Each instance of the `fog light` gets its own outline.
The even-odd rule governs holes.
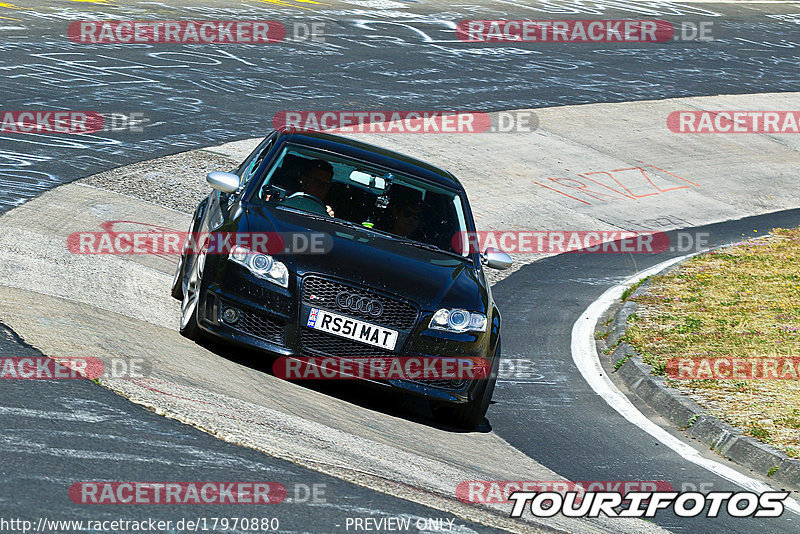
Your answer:
[[[224,322],[231,324],[235,324],[239,320],[240,316],[240,312],[235,308],[228,307],[223,310],[222,314],[222,318]]]

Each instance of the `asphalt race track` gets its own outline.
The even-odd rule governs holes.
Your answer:
[[[531,1],[464,2],[369,0],[344,2],[256,1],[23,1],[0,5],[0,89],[3,110],[62,109],[144,114],[143,131],[120,130],[77,136],[0,133],[0,211],[9,212],[0,225],[41,239],[39,250],[4,235],[0,279],[1,318],[0,357],[52,354],[62,342],[64,351],[171,353],[156,363],[165,394],[154,402],[139,384],[95,384],[88,381],[1,381],[0,386],[0,519],[169,519],[236,516],[278,517],[283,532],[345,532],[352,517],[439,519],[454,532],[797,532],[800,515],[789,510],[779,519],[682,519],[665,512],[649,522],[510,520],[505,507],[479,511],[421,483],[436,478],[444,486],[466,473],[534,473],[554,479],[612,481],[666,481],[679,491],[703,486],[718,491],[742,488],[691,463],[622,417],[590,388],[573,363],[570,351],[572,326],[584,310],[607,289],[646,268],[686,252],[655,254],[562,254],[527,263],[492,287],[504,317],[503,357],[533,371],[499,381],[486,425],[469,434],[434,425],[424,407],[398,399],[378,399],[356,387],[280,385],[257,356],[187,343],[177,335],[175,309],[164,289],[175,259],[98,260],[96,271],[75,272],[66,252],[48,248],[47,231],[58,239],[103,214],[141,214],[138,220],[184,228],[188,215],[163,196],[147,200],[147,191],[71,184],[37,198],[61,184],[130,164],[258,136],[271,129],[273,114],[287,109],[456,109],[494,111],[705,96],[792,92],[800,87],[800,4],[735,2]],[[453,21],[533,18],[656,18],[675,21],[715,21],[721,37],[714,41],[634,45],[566,45],[470,46],[452,37]],[[666,200],[657,208],[619,206],[629,212],[612,222],[610,215],[573,203],[576,212],[563,215],[567,223],[587,224],[583,216],[644,230],[658,225],[709,236],[707,246],[735,242],[776,228],[800,225],[796,198],[784,169],[796,164],[797,140],[776,142],[791,155],[774,164],[781,185],[752,201],[736,194],[737,179],[747,184],[748,175],[730,179],[734,210],[722,209],[722,192],[695,219],[679,212],[679,200]],[[292,41],[268,45],[87,45],[70,42],[66,27],[77,19],[278,19],[286,25],[325,22],[325,42]],[[289,490],[289,502],[255,512],[235,506],[82,506],[71,502],[67,490],[74,482],[95,480],[280,480]],[[91,277],[108,281],[122,273],[145,281],[141,299],[110,311],[101,301],[116,302],[111,290],[76,299],[58,284],[97,291]],[[482,195],[505,185],[475,181],[469,197],[488,214],[477,225],[524,227],[525,219],[501,216],[503,205]],[[237,434],[265,424],[259,411],[237,413],[248,420],[236,429],[215,426],[237,407],[268,407],[286,426],[305,422],[284,435],[278,418],[251,442]],[[424,137],[397,141],[400,148],[426,150],[458,167],[470,159]],[[622,119],[598,137],[600,144],[637,137]],[[180,402],[200,398],[219,403],[219,413],[204,419]],[[510,213],[544,193],[511,189]],[[331,449],[301,457],[287,451],[293,437],[306,452],[321,444]],[[575,126],[568,118],[608,109],[578,107],[559,124],[565,131]],[[154,166],[130,172],[145,182],[163,177]],[[547,215],[551,229],[572,204],[566,200]],[[701,175],[709,166],[685,156],[683,163]],[[180,192],[191,181],[183,176],[164,182]],[[57,221],[44,221],[53,206],[65,210]],[[710,451],[701,451],[707,458],[739,468]],[[124,280],[117,288],[122,296],[134,295]],[[315,484],[325,493],[316,500],[308,493]],[[314,431],[334,428],[329,441]],[[209,165],[228,163],[204,153]],[[744,475],[769,483],[765,477],[739,469]],[[774,168],[761,164],[764,182]],[[520,160],[531,156],[517,143]],[[235,162],[242,149],[226,154]],[[410,531],[437,531],[432,525]],[[374,474],[386,467],[385,481]],[[659,418],[640,406],[659,425]]]
[[[239,138],[251,137],[270,128],[273,114],[288,109],[401,109],[466,109],[483,111],[703,95],[796,90],[796,16],[787,4],[663,4],[656,2],[544,2],[527,6],[510,1],[462,3],[448,7],[444,2],[334,2],[330,5],[294,2],[209,2],[29,2],[0,7],[0,33],[3,37],[0,88],[5,109],[82,109],[108,113],[143,113],[148,122],[143,132],[101,132],[80,139],[32,138],[28,135],[4,135],[0,177],[7,185],[0,200],[6,207],[56,184],[119,165]],[[458,41],[446,23],[466,19],[539,17],[648,17],[679,21],[719,21],[724,41],[667,43],[662,46],[619,46],[535,44],[511,47],[478,47]],[[91,16],[99,19],[200,17],[213,20],[265,18],[286,24],[320,22],[325,24],[325,43],[299,42],[264,45],[199,46],[151,45],[89,45],[70,42],[65,33],[70,22]]]

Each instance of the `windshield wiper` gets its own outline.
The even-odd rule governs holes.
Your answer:
[[[362,225],[357,223],[334,217],[327,216],[295,208],[278,206],[280,209],[291,210],[316,220],[333,223],[352,228],[379,233],[390,237],[394,237],[389,234]]]
[[[316,220],[341,224],[343,225],[358,226],[353,223],[325,215],[322,215],[297,208],[277,205],[276,208],[284,210],[288,210]]]
[[[468,258],[461,255],[455,252],[444,249],[432,244],[402,238],[398,237],[392,236],[395,240],[401,243],[423,249],[433,251],[450,255],[458,258],[462,260],[468,260]]]

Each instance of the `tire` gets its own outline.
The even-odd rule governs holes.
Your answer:
[[[183,287],[183,273],[185,262],[185,256],[182,254],[180,255],[175,274],[173,280],[171,290],[171,296],[177,300],[182,301],[184,296]]]
[[[190,248],[196,248],[193,238],[193,234],[196,230],[196,226],[198,221],[198,212],[202,206],[201,204],[195,212],[192,224],[190,227],[189,232],[184,243],[183,249],[178,262],[172,284],[171,291],[171,296],[179,301],[183,301],[184,296],[183,285],[184,271],[186,263],[187,250]]]
[[[473,429],[483,422],[494,392],[499,366],[501,351],[499,338],[498,341],[489,377],[481,381],[478,386],[480,393],[473,399],[465,403],[455,404],[440,404],[434,407],[433,411],[435,420],[440,423],[466,429]]]
[[[192,265],[190,274],[186,285],[186,289],[181,291],[182,295],[181,312],[180,323],[179,328],[180,334],[189,339],[196,341],[203,339],[203,334],[197,322],[197,318],[200,290],[202,279],[202,268],[205,258],[203,254],[200,254]]]

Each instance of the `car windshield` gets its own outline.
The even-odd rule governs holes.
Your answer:
[[[297,145],[287,144],[258,187],[256,194],[260,201],[275,207],[295,209],[349,224],[355,224],[413,244],[419,244],[464,256],[458,237],[467,230],[461,197],[453,191],[407,176],[358,161]]]

